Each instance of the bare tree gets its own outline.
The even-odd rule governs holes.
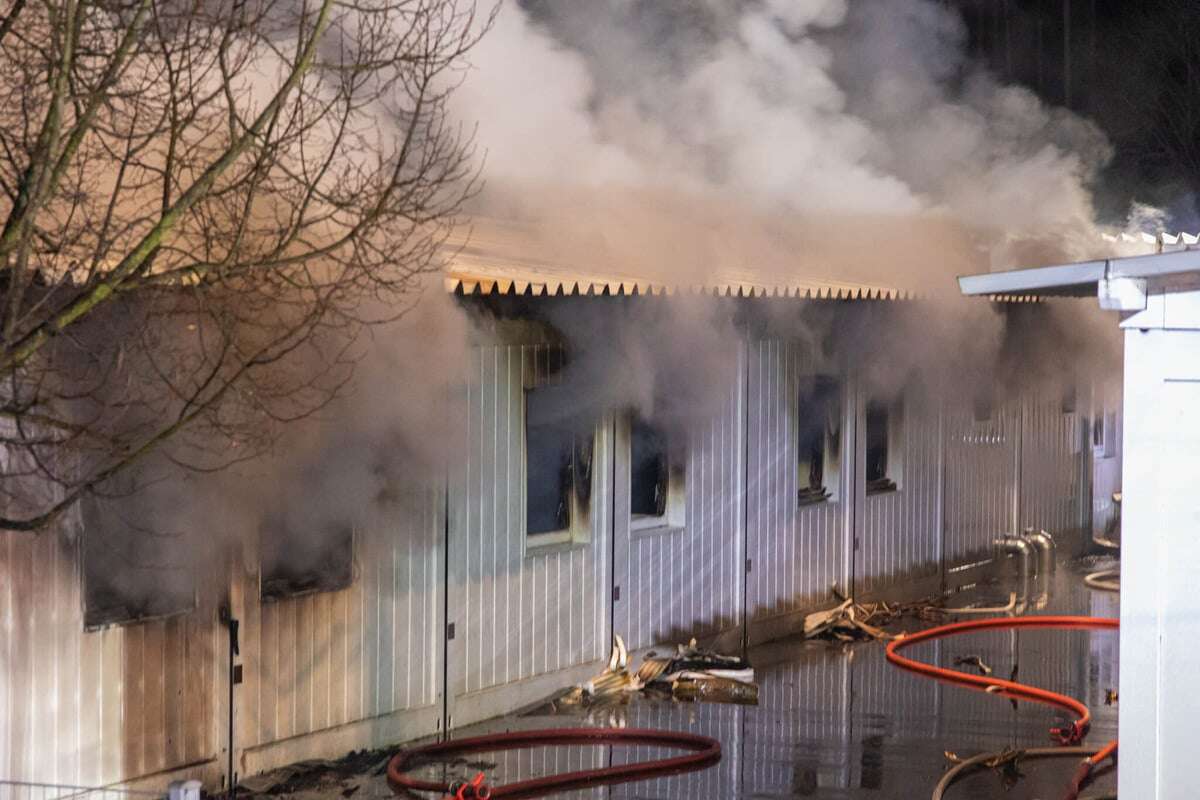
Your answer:
[[[465,54],[491,23],[467,0],[13,0],[0,20],[0,520],[2,529],[36,531],[86,494],[128,489],[131,471],[151,454],[193,469],[217,469],[269,447],[278,424],[321,409],[348,379],[358,332],[408,309],[421,274],[436,268],[439,248],[476,179],[470,134],[451,123],[445,111]]]

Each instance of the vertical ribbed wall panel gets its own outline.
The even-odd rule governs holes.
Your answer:
[[[732,385],[717,417],[703,429],[691,432],[686,454],[684,519],[682,526],[632,531],[629,509],[629,442],[627,425],[618,424],[616,480],[622,483],[616,494],[614,582],[623,588],[620,600],[615,605],[615,632],[622,635],[631,649],[681,641],[739,627],[742,617],[744,518],[742,487],[744,472],[744,386],[742,369],[737,369],[738,380]]]
[[[805,610],[829,600],[831,584],[844,582],[845,560],[844,503],[851,485],[847,467],[849,461],[843,452],[839,492],[834,500],[802,507],[798,505],[798,464],[796,419],[800,378],[813,374],[814,367],[804,347],[792,342],[760,341],[749,344],[747,386],[747,555],[752,561],[752,569],[747,578],[747,604],[751,623]],[[843,430],[843,449],[849,441]]]
[[[298,596],[261,604],[254,584],[246,595],[242,633],[245,683],[240,691],[238,713],[244,737],[259,745],[394,712],[428,707],[440,701],[444,500],[440,491],[407,493],[355,533],[355,568],[353,584],[343,590]],[[433,730],[412,730],[414,738]]]
[[[1088,513],[1086,488],[1088,460],[1078,413],[1064,413],[1060,399],[1031,398],[1025,405],[1022,423],[1022,444],[1020,526],[1047,530],[1052,535],[1077,533],[1085,525]]]
[[[78,521],[70,516],[58,526],[35,536],[0,532],[0,711],[0,775],[8,779],[92,786],[125,780],[212,758],[215,754],[212,719],[216,623],[201,621],[196,613],[92,632],[83,631]]]
[[[468,418],[466,426],[467,451],[451,484],[449,617],[458,632],[450,648],[452,691],[457,697],[603,658],[608,647],[609,575],[611,496],[611,424],[598,425],[593,458],[593,491],[589,506],[590,539],[569,545],[527,550],[524,540],[523,425],[525,376],[535,376],[546,360],[547,346],[485,346],[472,351],[470,377],[465,389]]]
[[[947,568],[973,563],[992,556],[994,539],[1012,532],[1016,457],[1015,451],[1019,413],[1015,406],[998,408],[992,420],[976,421],[970,408],[951,406],[946,411],[945,557]]]
[[[937,578],[940,572],[942,547],[941,424],[939,404],[937,397],[918,397],[914,390],[905,397],[900,429],[902,441],[902,465],[897,491],[862,497],[856,516],[855,589],[856,594],[879,592],[894,586]],[[858,438],[858,481],[862,480],[862,464],[865,460],[865,435]],[[864,417],[860,408],[860,423]]]

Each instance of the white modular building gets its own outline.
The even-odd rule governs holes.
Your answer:
[[[445,387],[460,400],[463,446],[444,475],[396,490],[358,529],[329,537],[320,575],[271,568],[262,527],[237,533],[242,546],[220,565],[177,565],[160,577],[157,597],[122,598],[118,572],[156,567],[104,555],[106,521],[82,507],[41,535],[0,534],[0,779],[77,785],[163,785],[170,777],[197,776],[214,789],[240,777],[296,761],[435,735],[526,706],[599,671],[617,633],[635,650],[697,638],[733,651],[796,632],[806,613],[844,597],[914,599],[974,582],[997,566],[996,538],[1031,526],[1052,532],[1061,553],[1081,552],[1094,526],[1096,464],[1118,453],[1095,445],[1094,429],[1111,409],[1093,388],[1107,376],[1079,374],[1069,393],[1029,389],[974,397],[922,378],[874,389],[871,347],[845,349],[832,359],[782,320],[813,307],[833,318],[869,319],[878,336],[909,337],[927,308],[918,296],[882,287],[823,282],[763,283],[732,281],[685,287],[589,276],[567,278],[514,268],[493,273],[447,273],[445,288],[472,314],[495,322],[472,348],[465,384]],[[581,344],[546,321],[584,314],[622,317],[690,292],[729,309],[737,336],[713,372],[715,401],[700,420],[645,419],[623,406],[601,408],[583,420],[569,414],[577,400],[561,390]],[[229,617],[237,620],[237,651],[231,660]]]

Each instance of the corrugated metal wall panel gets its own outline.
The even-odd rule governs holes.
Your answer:
[[[1013,496],[1015,481],[1017,431],[1019,426],[1019,410],[1015,407],[998,408],[993,420],[977,421],[971,409],[955,405],[946,410],[945,559],[948,568],[976,562],[992,556],[994,539],[1013,531]]]
[[[573,545],[526,551],[522,465],[525,376],[536,376],[547,358],[548,347],[507,345],[476,348],[471,355],[470,380],[465,388],[468,419],[466,427],[467,454],[451,484],[451,586],[448,621],[456,624],[456,640],[450,643],[452,692],[460,696],[600,659],[608,650],[610,521],[612,488],[611,422],[599,425],[593,459],[594,486],[590,506],[590,540]]]
[[[1044,398],[1032,398],[1025,403],[1022,424],[1022,444],[1020,522],[1021,529],[1028,527],[1046,530],[1052,534],[1074,534],[1084,526],[1088,513],[1086,489],[1088,461],[1083,429],[1078,412],[1064,413],[1061,400]]]
[[[243,740],[250,744],[263,744],[389,713],[428,707],[440,702],[444,502],[441,491],[409,493],[355,534],[355,577],[350,587],[334,592],[319,592],[261,604],[256,581],[250,581],[243,610],[242,648],[245,682],[239,690],[238,712]],[[415,737],[431,731],[413,731]]]
[[[615,631],[623,636],[631,649],[681,641],[738,627],[742,622],[744,517],[742,486],[744,473],[744,384],[740,362],[737,377],[719,414],[706,429],[691,433],[687,449],[684,522],[683,527],[632,531],[629,509],[629,435],[626,420],[617,423],[614,582],[624,588],[621,598],[615,605]]]
[[[793,342],[761,341],[749,344],[747,387],[747,554],[754,566],[747,578],[747,605],[751,623],[804,610],[828,601],[831,584],[846,582],[844,504],[850,495],[849,461],[843,452],[838,500],[800,507],[798,503],[798,465],[796,419],[800,377],[813,374],[814,364],[803,346]],[[843,449],[851,441],[843,432]]]
[[[900,429],[902,444],[902,469],[897,491],[861,497],[856,515],[855,592],[859,594],[879,592],[893,586],[937,578],[940,572],[942,548],[941,419],[938,398],[920,396],[915,388],[905,396]],[[865,460],[865,435],[858,438],[858,484],[862,492],[862,465]],[[865,398],[859,409],[860,429],[864,424]]]
[[[57,528],[35,535],[0,533],[0,621],[5,631],[0,687],[0,706],[5,712],[0,721],[0,768],[7,779],[83,785],[98,785],[157,772],[215,757],[210,699],[214,696],[214,665],[215,621],[208,625],[192,614],[84,633],[77,518],[70,517]]]

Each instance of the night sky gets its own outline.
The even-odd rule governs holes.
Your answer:
[[[1067,106],[1092,120],[1106,132],[1114,148],[1114,159],[1096,188],[1101,214],[1119,215],[1131,199],[1158,205],[1171,212],[1176,229],[1200,230],[1197,196],[1200,185],[1200,13],[1194,0],[946,0],[962,12],[969,28],[971,53],[1004,80],[1029,87],[1050,103]]]

